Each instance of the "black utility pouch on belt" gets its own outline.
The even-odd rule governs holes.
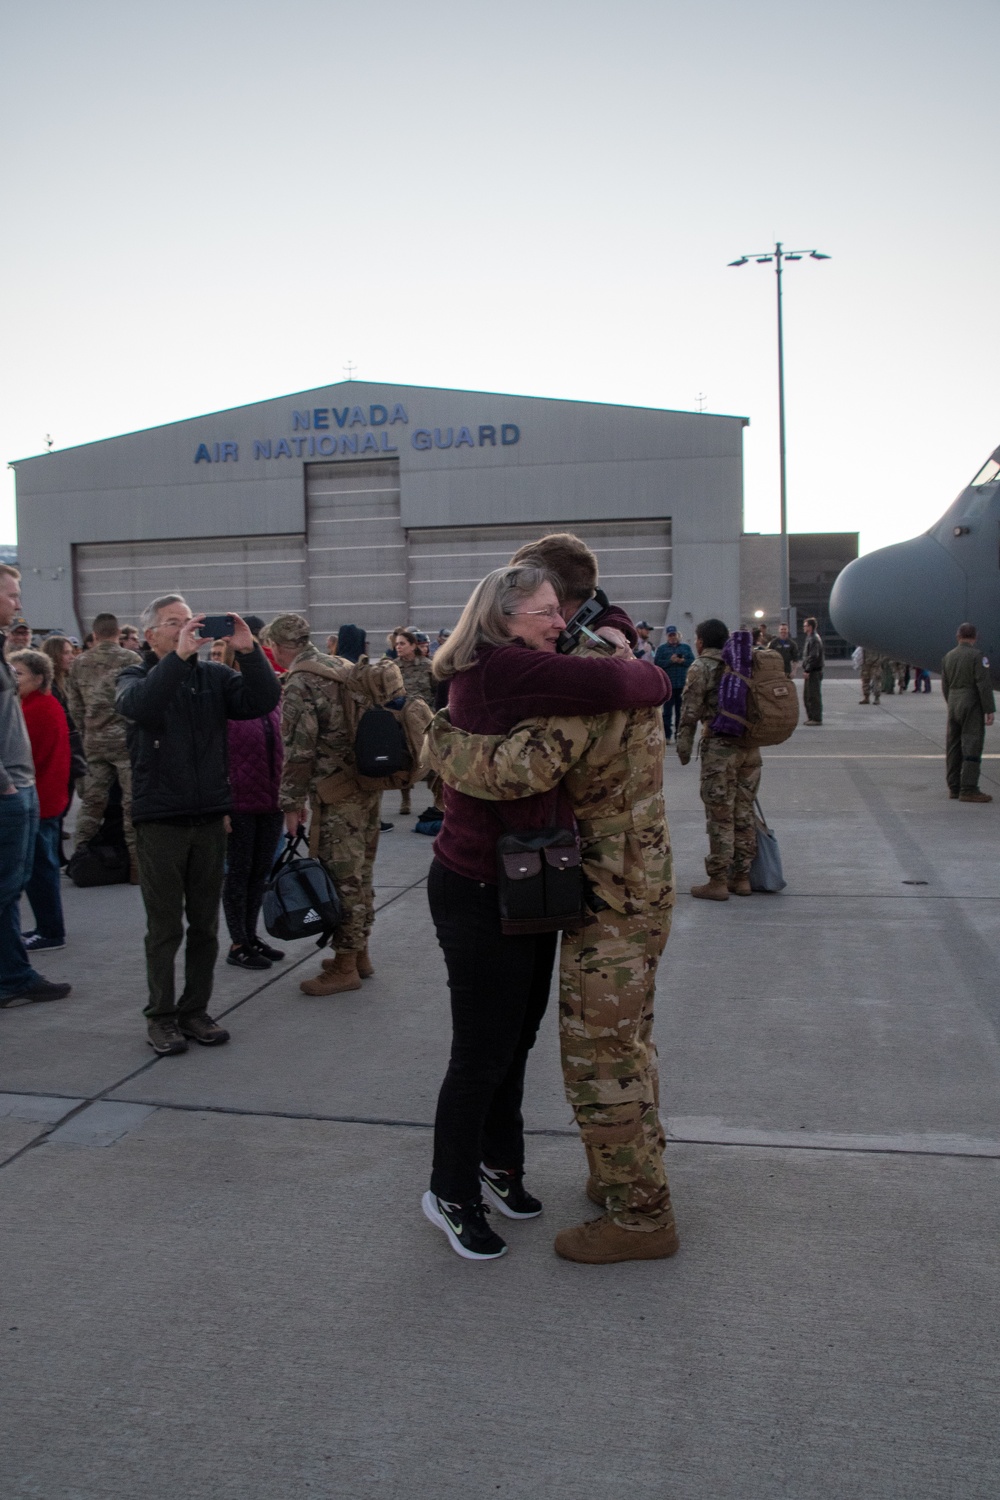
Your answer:
[[[497,844],[498,886],[501,928],[504,935],[527,935],[579,927],[583,921],[583,885],[579,845],[573,832],[567,829],[548,828],[502,835]]]

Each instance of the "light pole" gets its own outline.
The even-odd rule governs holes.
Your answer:
[[[757,254],[747,254],[728,264],[732,267],[742,266],[752,261],[762,264],[774,263],[776,275],[778,365],[780,484],[781,581],[781,622],[790,625],[789,551],[787,523],[786,443],[784,384],[782,285],[783,261],[796,261],[806,258],[822,261],[832,257],[815,249],[789,252],[784,250],[781,241],[776,243],[773,251]]]

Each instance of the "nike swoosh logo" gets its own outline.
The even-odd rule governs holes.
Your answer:
[[[457,1236],[461,1235],[463,1227],[462,1222],[454,1223],[450,1216],[441,1208],[441,1214],[445,1221]]]

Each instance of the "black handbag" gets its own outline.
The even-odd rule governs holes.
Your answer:
[[[342,920],[342,905],[332,877],[321,860],[299,855],[299,846],[305,839],[301,828],[294,839],[287,834],[287,845],[274,867],[264,892],[262,907],[265,928],[270,935],[284,941],[314,936],[319,938],[318,946],[324,946]]]
[[[501,929],[505,935],[526,935],[576,928],[582,925],[584,892],[579,842],[570,829],[550,828],[506,833],[497,842],[498,887]]]

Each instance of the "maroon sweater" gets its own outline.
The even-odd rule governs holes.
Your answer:
[[[592,715],[614,710],[657,706],[669,697],[670,689],[665,673],[651,663],[545,653],[514,642],[501,647],[483,646],[474,666],[450,679],[449,707],[452,724],[464,730],[484,734],[506,734],[524,718],[553,715]],[[434,846],[436,857],[450,870],[469,879],[496,884],[496,841],[505,832],[554,826],[574,828],[572,808],[561,786],[546,794],[503,803],[504,819],[500,820],[495,805],[444,787],[445,819]]]

